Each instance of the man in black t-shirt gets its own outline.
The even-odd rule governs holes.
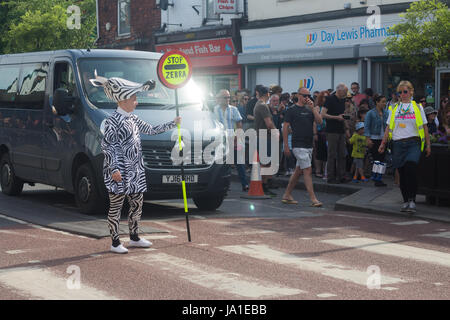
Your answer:
[[[292,147],[294,155],[297,160],[297,164],[294,172],[291,177],[285,192],[282,198],[282,202],[288,204],[296,204],[299,202],[294,200],[291,194],[297,183],[301,174],[304,173],[304,182],[310,197],[312,207],[322,207],[322,203],[316,198],[313,188],[312,177],[312,170],[313,134],[315,124],[322,124],[322,118],[315,108],[308,89],[303,87],[298,90],[298,102],[287,110],[283,125],[284,149],[285,155],[289,157],[291,153],[288,144],[288,137],[289,125],[292,130]]]
[[[326,120],[327,125],[326,127],[328,147],[327,172],[328,178],[328,183],[340,183],[350,181],[345,177],[346,151],[346,144],[345,137],[350,138],[348,128],[346,128],[344,116],[345,108],[345,99],[347,95],[348,89],[344,84],[339,84],[336,89],[336,93],[328,97],[321,112],[322,117]]]

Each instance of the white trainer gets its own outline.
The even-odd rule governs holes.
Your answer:
[[[142,238],[138,241],[129,240],[131,241],[128,243],[128,247],[136,247],[147,248],[151,246],[152,244],[153,243],[143,238]]]
[[[111,251],[115,253],[122,254],[128,253],[128,249],[123,246],[121,243],[120,245],[116,247],[112,246],[111,247]]]
[[[401,212],[408,212],[409,204],[409,202],[405,202],[402,206],[401,208]]]

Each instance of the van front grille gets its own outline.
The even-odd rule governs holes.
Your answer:
[[[143,147],[142,150],[144,160],[144,164],[147,168],[152,169],[174,169],[180,170],[181,168],[180,164],[175,165],[171,158],[171,148],[157,147]],[[187,162],[188,159],[185,159],[184,164],[184,169],[206,169],[212,166],[203,162],[202,153],[198,154],[194,154],[193,149],[190,155],[190,161],[189,165]],[[195,159],[197,159],[198,164],[195,163]]]

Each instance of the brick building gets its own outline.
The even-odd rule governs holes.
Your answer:
[[[99,38],[97,44],[98,48],[111,49],[124,49],[150,51],[154,51],[154,41],[153,32],[161,28],[161,11],[156,5],[155,0],[98,0],[98,10]]]

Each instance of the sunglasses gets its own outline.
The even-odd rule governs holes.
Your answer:
[[[304,97],[305,98],[311,98],[311,95],[307,94],[298,94]]]
[[[403,94],[407,94],[410,92],[408,90],[404,90],[402,91],[398,91],[399,96],[400,95]]]

